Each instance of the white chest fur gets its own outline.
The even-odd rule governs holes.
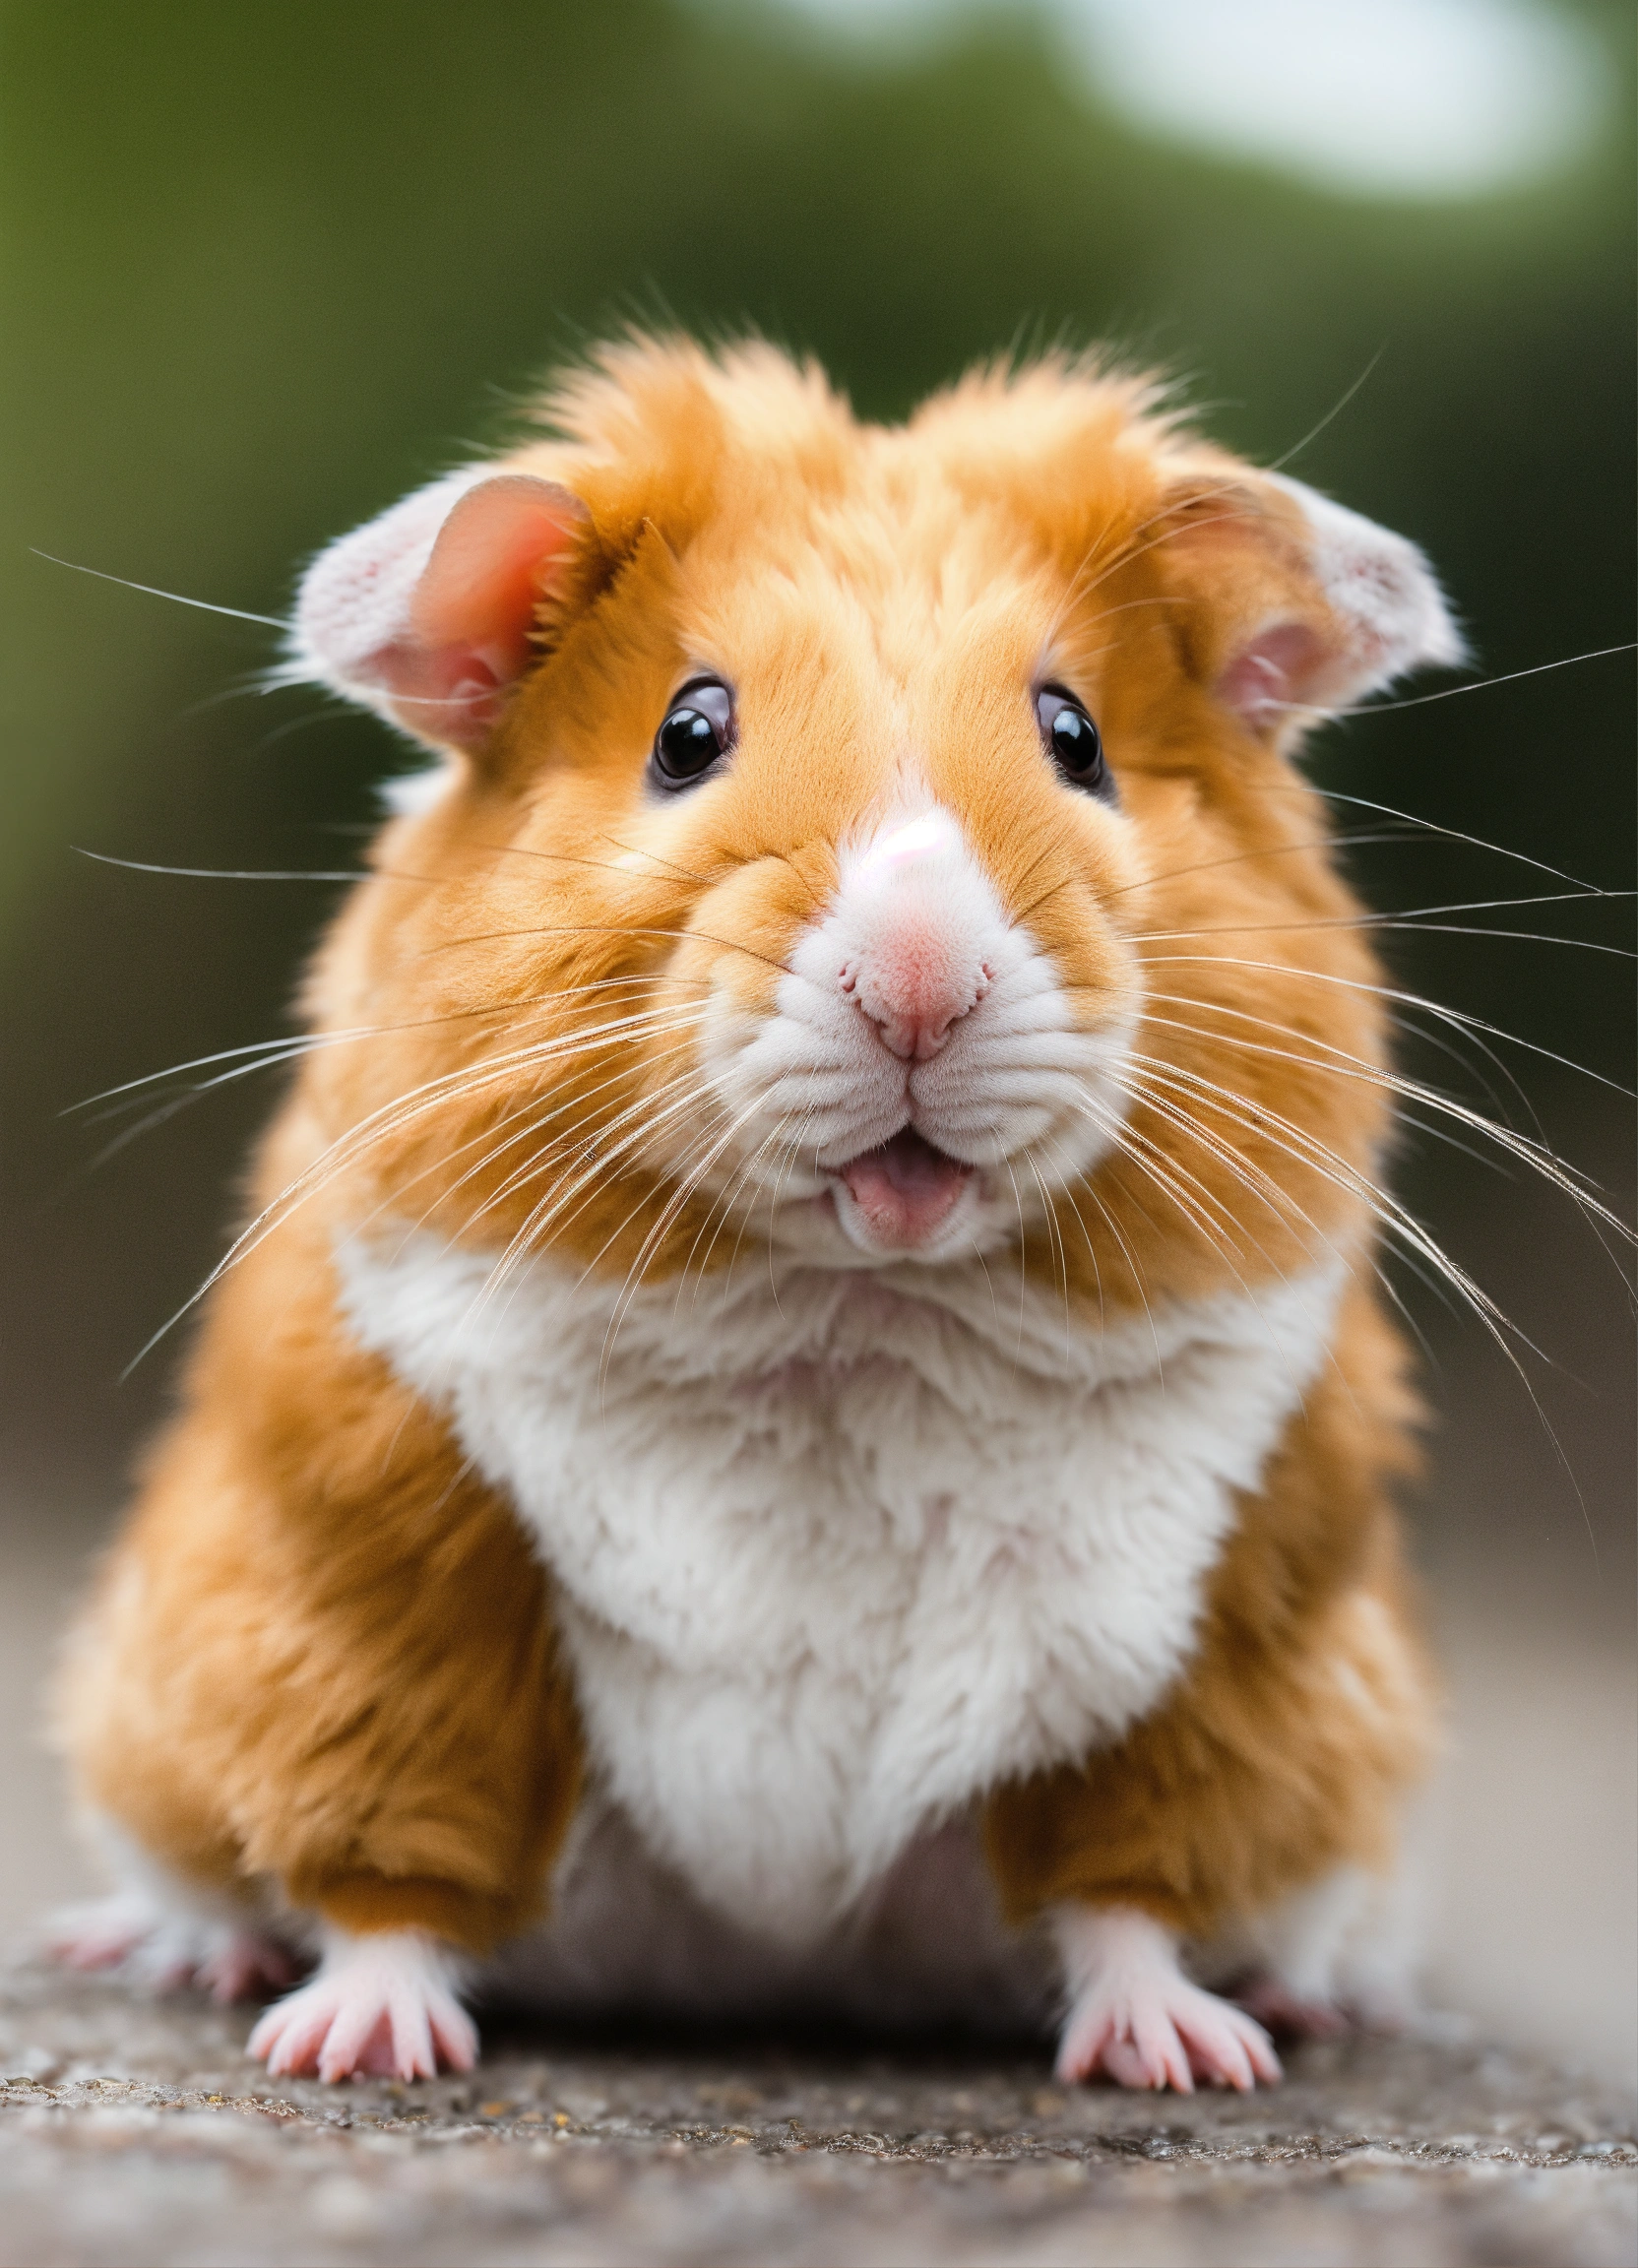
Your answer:
[[[1324,1354],[1338,1286],[1333,1273],[1071,1337],[1049,1300],[1017,1303],[976,1270],[789,1271],[773,1291],[765,1263],[726,1284],[644,1291],[615,1318],[618,1292],[540,1262],[485,1299],[492,1260],[418,1236],[346,1245],[338,1257],[353,1326],[419,1390],[449,1410],[467,1452],[513,1499],[554,1572],[587,1732],[602,1780],[654,1849],[724,1916],[794,1947],[822,1935],[917,1834],[1006,1777],[1084,1754],[1149,1709],[1187,1658],[1206,1576],[1233,1512]]]

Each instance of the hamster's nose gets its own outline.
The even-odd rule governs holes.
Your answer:
[[[991,981],[990,970],[937,923],[910,916],[883,925],[866,950],[843,967],[841,987],[874,1026],[888,1050],[908,1063],[925,1061],[945,1046],[953,1027],[982,999]]]

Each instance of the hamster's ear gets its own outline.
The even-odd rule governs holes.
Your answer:
[[[1429,564],[1417,545],[1288,477],[1236,472],[1232,479],[1191,482],[1175,507],[1172,531],[1164,541],[1169,571],[1192,605],[1184,636],[1191,664],[1221,702],[1254,732],[1272,738],[1296,731],[1423,664],[1455,665],[1466,658],[1466,647]]]
[[[457,472],[410,495],[368,524],[336,540],[314,560],[300,586],[292,628],[290,677],[320,682],[385,716],[421,741],[472,751],[482,743],[500,712],[506,693],[528,664],[536,609],[570,563],[591,520],[586,508],[568,489],[535,475],[476,468]]]

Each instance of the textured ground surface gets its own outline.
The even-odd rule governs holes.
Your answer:
[[[496,2031],[476,2078],[415,2085],[270,2083],[240,2052],[249,2019],[186,1997],[144,2003],[113,1987],[19,1969],[0,1995],[0,2262],[11,2268],[371,2264],[894,2263],[1256,2264],[1627,2268],[1638,2253],[1638,2151],[1618,2097],[1527,2060],[1470,2047],[1373,2043],[1304,2049],[1284,2089],[1251,2099],[1154,2099],[1052,2087],[1039,2059],[951,2052],[886,2055],[856,2048],[589,2042]]]

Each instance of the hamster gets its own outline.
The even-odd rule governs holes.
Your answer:
[[[305,979],[308,1049],[256,1159],[250,1220],[208,1293],[180,1403],[67,1654],[58,1714],[80,1796],[122,1887],[59,1933],[64,1957],[200,1980],[225,1997],[284,1986],[249,2041],[273,2073],[419,2075],[472,2064],[474,2001],[734,2018],[801,2009],[1056,2034],[1059,2075],[1156,2088],[1275,2081],[1271,2027],[1383,2019],[1402,1998],[1395,1857],[1402,1809],[1429,1758],[1436,1700],[1402,1564],[1393,1490],[1414,1463],[1417,1398],[1376,1288],[1390,1060],[1377,962],[1295,757],[1308,724],[1462,645],[1432,571],[1413,543],[1194,436],[1143,380],[1069,358],[971,374],[896,428],[859,422],[819,372],[774,350],[634,339],[563,379],[521,447],[434,482],[320,553],[300,585],[289,665],[437,752],[408,786]]]

